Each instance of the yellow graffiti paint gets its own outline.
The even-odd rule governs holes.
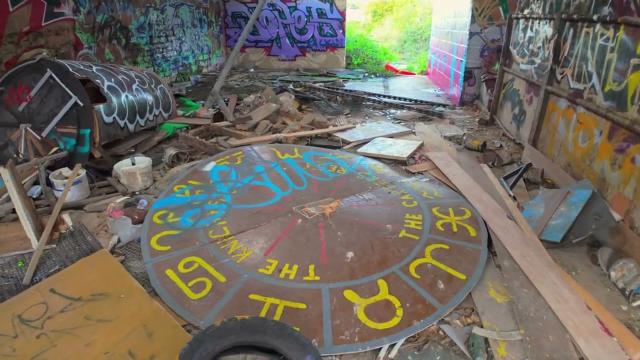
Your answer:
[[[565,167],[569,173],[577,177],[589,179],[595,187],[607,197],[619,192],[623,194],[637,204],[640,203],[640,165],[636,159],[640,158],[640,141],[629,132],[579,106],[574,106],[566,100],[551,96],[548,104],[539,142],[538,147],[545,155],[551,158],[561,166]]]
[[[153,236],[150,240],[150,246],[154,249],[158,251],[168,251],[172,249],[172,247],[171,246],[163,245],[159,244],[158,241],[160,239],[167,236],[172,236],[177,235],[182,233],[182,231],[176,230],[167,230],[159,233]]]
[[[499,304],[503,304],[509,302],[511,299],[507,289],[500,283],[490,281],[488,284],[487,294]]]
[[[213,284],[211,279],[203,276],[195,278],[185,283],[173,269],[166,269],[165,273],[183,292],[190,300],[198,300],[207,296],[211,291]],[[216,280],[221,283],[225,283],[227,281],[225,276],[220,273],[211,265],[201,258],[196,256],[190,256],[181,260],[178,264],[177,269],[180,274],[187,274],[193,272],[199,268],[203,268],[208,273]],[[193,288],[200,288],[200,291],[194,291]]]
[[[176,214],[167,210],[159,210],[152,216],[152,220],[155,224],[162,225],[166,224],[167,223],[173,223],[179,221],[180,221],[181,218],[175,215]]]
[[[434,244],[426,247],[425,250],[424,257],[415,260],[410,264],[409,269],[412,276],[417,279],[420,279],[421,277],[416,271],[417,267],[423,264],[428,264],[432,265],[449,274],[459,279],[464,280],[466,279],[466,275],[452,268],[445,264],[434,259],[431,254],[433,250],[442,249],[448,250],[451,248],[447,245],[443,244]]]
[[[498,358],[503,359],[507,357],[509,355],[506,346],[506,341],[502,340],[497,340],[498,345],[495,352],[498,357]]]
[[[459,208],[464,213],[461,215],[456,215],[453,208],[448,208],[448,215],[440,213],[440,207],[435,207],[431,210],[433,214],[440,219],[436,223],[436,228],[441,231],[445,231],[444,226],[445,224],[449,224],[452,232],[457,233],[458,231],[458,225],[466,229],[471,237],[476,237],[477,233],[476,229],[472,226],[463,222],[471,217],[472,213],[470,210],[464,207]]]
[[[372,297],[364,298],[359,295],[354,291],[350,289],[343,290],[343,294],[345,298],[356,305],[356,314],[358,318],[363,324],[372,329],[382,330],[395,327],[402,319],[403,315],[403,308],[401,303],[398,298],[390,294],[389,291],[387,282],[383,279],[378,279],[377,284],[379,288],[378,294]],[[395,311],[390,320],[383,322],[378,322],[371,319],[367,316],[366,311],[367,306],[368,306],[381,301],[388,301],[394,306]]]
[[[295,148],[293,149],[293,153],[284,153],[279,150],[275,148],[270,148],[275,154],[277,158],[282,160],[285,159],[295,159],[302,158],[302,156],[299,151],[299,148]]]
[[[307,309],[308,306],[304,303],[285,300],[272,297],[268,297],[256,294],[249,294],[249,299],[256,301],[263,302],[264,304],[259,315],[261,317],[267,317],[270,309],[271,305],[276,305],[276,309],[272,318],[272,319],[276,320],[280,320],[285,308],[300,309]]]

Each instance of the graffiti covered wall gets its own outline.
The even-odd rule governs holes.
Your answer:
[[[487,108],[495,86],[498,64],[500,58],[506,27],[506,17],[515,7],[515,2],[511,1],[485,0],[472,0],[472,15],[469,33],[467,58],[463,92],[461,102],[466,105],[478,100]]]
[[[345,37],[346,0],[269,0],[262,11],[254,28],[247,40],[238,60],[238,65],[242,67],[277,68],[341,68],[346,66]],[[225,18],[224,22],[226,45],[229,51],[235,46],[239,37],[255,8],[257,3],[252,1],[225,0]]]
[[[82,44],[75,32],[75,23],[72,11],[73,4],[71,0],[48,1],[34,0],[0,0],[0,74],[17,63],[21,55],[37,49],[46,48],[51,56],[66,58],[71,58],[82,49]]]
[[[529,134],[532,130],[537,102],[541,94],[540,89],[537,85],[528,82],[509,74],[505,74],[502,88],[500,92],[500,103],[497,112],[498,118],[503,119],[502,124],[508,132],[521,142],[526,143]]]
[[[221,57],[219,9],[207,0],[154,1],[148,0],[63,0],[53,1],[31,0],[0,0],[0,71],[5,71],[15,65],[22,55],[32,50],[45,49],[49,55],[64,59],[80,59],[137,66],[152,70],[163,77],[174,77],[180,74],[191,74],[200,70],[214,67]]]
[[[637,120],[640,112],[640,28],[622,25],[614,25],[595,23],[571,23],[566,26],[561,36],[562,52],[554,73],[557,85],[622,116]]]
[[[429,71],[430,78],[457,104],[460,100],[462,93],[467,56],[467,50],[469,35],[469,29],[471,21],[471,0],[458,0],[454,1],[434,0],[433,5]]]
[[[636,226],[640,224],[640,148],[640,135],[626,130],[609,121],[563,99],[551,95],[547,106],[540,139],[536,145],[542,152],[577,178],[588,178],[607,200],[620,193],[630,200],[633,205],[628,215],[632,219]]]

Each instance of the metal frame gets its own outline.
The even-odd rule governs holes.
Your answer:
[[[82,103],[74,93],[70,91],[50,69],[47,69],[45,75],[41,78],[25,100],[18,106],[18,111],[22,112],[26,106],[30,103],[33,98],[42,88],[49,78],[53,78],[70,96],[71,98],[43,131],[42,130],[41,137],[46,137],[62,118],[70,109],[76,103],[83,107]]]

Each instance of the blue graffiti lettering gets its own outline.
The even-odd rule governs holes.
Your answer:
[[[365,159],[361,158],[351,164],[341,158],[321,152],[310,151],[302,154],[302,162],[289,158],[264,164],[258,164],[253,167],[253,171],[250,175],[242,177],[238,174],[238,169],[232,166],[215,164],[209,171],[210,184],[196,185],[192,184],[182,187],[170,195],[155,201],[151,211],[181,207],[189,208],[181,216],[176,225],[181,228],[205,228],[219,220],[231,209],[248,209],[266,207],[277,203],[295,191],[304,191],[309,185],[309,180],[315,180],[319,182],[326,182],[353,173],[358,170],[367,174],[370,179],[375,177],[368,167]],[[252,187],[252,191],[258,194],[262,191],[268,195],[266,199],[262,199],[246,203],[240,203],[234,200],[234,195],[245,187]],[[345,170],[340,172],[331,171],[337,167]],[[285,183],[281,186],[277,186],[278,179]],[[314,174],[306,169],[316,170]]]

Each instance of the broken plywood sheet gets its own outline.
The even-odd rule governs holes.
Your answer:
[[[577,183],[565,189],[545,189],[540,195],[524,205],[523,215],[534,229],[538,229],[538,222],[542,221],[546,222],[540,235],[540,239],[549,242],[560,243],[576,220],[593,194],[593,190],[590,183],[586,180]],[[546,220],[543,219],[548,206],[552,205],[556,194],[569,191],[569,195],[561,196],[559,205],[551,209],[551,217]]]
[[[411,129],[395,124],[388,122],[374,122],[356,126],[356,128],[334,134],[334,135],[343,140],[351,143],[368,141],[380,137],[390,137],[409,134],[413,132]]]
[[[373,140],[361,148],[357,152],[360,154],[372,157],[395,160],[406,160],[424,143],[420,140],[412,140],[396,139],[380,137]]]
[[[106,250],[101,250],[5,302],[0,305],[0,333],[8,336],[0,337],[0,354],[12,358],[28,359],[38,357],[50,359],[57,358],[68,358],[70,353],[85,359],[108,358],[175,359],[190,337],[163,308],[149,297],[145,291]]]

